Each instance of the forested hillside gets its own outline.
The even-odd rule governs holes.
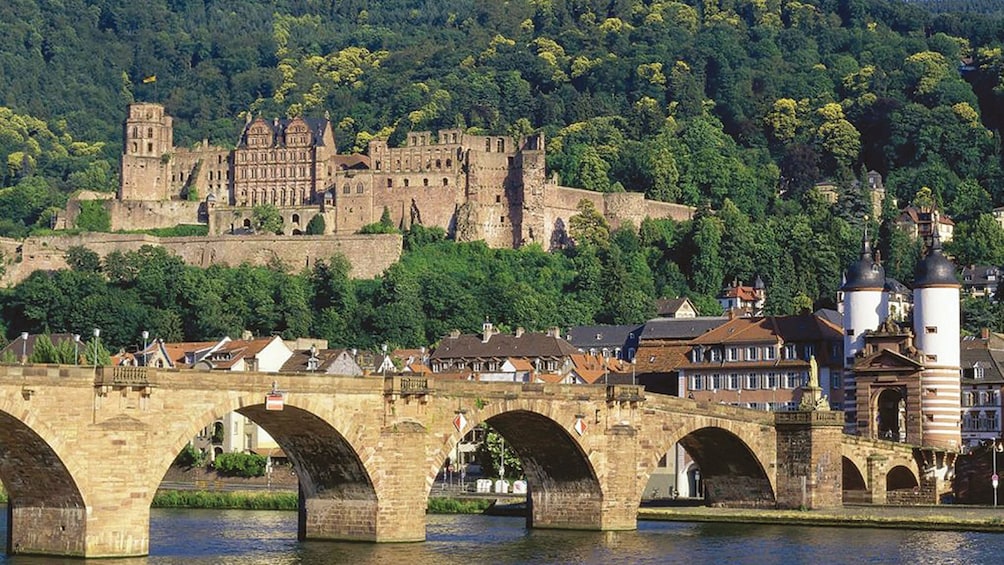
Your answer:
[[[132,100],[160,101],[176,119],[176,144],[209,140],[232,145],[246,115],[331,115],[341,152],[360,151],[374,135],[399,142],[406,131],[458,127],[492,133],[546,132],[549,167],[565,184],[600,191],[639,191],[654,199],[691,204],[702,210],[692,223],[651,222],[637,235],[618,234],[566,251],[555,289],[594,267],[607,274],[612,295],[634,297],[617,312],[605,296],[558,308],[547,323],[634,320],[649,313],[655,297],[687,294],[706,305],[725,281],[765,278],[773,313],[832,303],[842,268],[856,255],[864,223],[871,223],[890,274],[909,284],[917,247],[888,221],[924,187],[957,224],[957,239],[951,249],[962,263],[1004,263],[1004,234],[989,215],[993,206],[1004,204],[1000,144],[1004,115],[1004,18],[991,0],[807,0],[458,0],[452,3],[409,0],[14,0],[0,5],[0,152],[7,164],[0,193],[0,235],[20,236],[47,226],[48,215],[73,189],[113,190],[124,106]],[[869,169],[883,174],[889,194],[883,218],[872,218],[865,191],[856,181]],[[828,205],[810,190],[821,179],[834,182],[840,198]],[[377,310],[395,301],[393,294],[364,293],[357,298]],[[407,257],[398,268],[421,281],[419,265]],[[478,310],[466,330],[488,313],[508,324],[507,314]],[[417,333],[400,342],[417,345]]]

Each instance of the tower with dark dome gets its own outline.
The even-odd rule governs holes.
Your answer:
[[[865,333],[877,329],[888,315],[887,295],[884,291],[885,283],[885,270],[873,255],[871,245],[866,227],[863,235],[860,258],[848,268],[844,275],[844,283],[841,288],[843,295],[844,363],[845,374],[853,375],[853,366],[857,353],[863,349]],[[857,429],[857,408],[855,402],[855,383],[853,378],[848,378],[845,387],[845,428],[848,433],[855,433]]]
[[[914,284],[914,316],[913,327],[916,348],[922,353],[924,367],[921,373],[921,445],[957,451],[961,445],[960,416],[961,412],[960,329],[960,284],[955,275],[955,267],[943,253],[938,232],[934,231],[928,251],[917,266]]]

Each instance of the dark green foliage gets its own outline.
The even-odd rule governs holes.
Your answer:
[[[76,220],[76,227],[89,231],[108,232],[111,228],[111,218],[108,210],[102,201],[90,200],[80,202],[80,212]]]
[[[322,214],[315,214],[308,223],[305,229],[305,235],[323,235],[326,230],[326,226],[324,218]]]
[[[101,260],[98,254],[91,250],[81,246],[71,246],[66,253],[66,261],[70,268],[77,271],[86,272],[99,272],[101,269]]]
[[[257,477],[264,476],[266,465],[266,457],[260,455],[247,453],[224,453],[216,456],[213,466],[219,473],[226,476],[243,477]]]
[[[205,465],[206,456],[202,451],[197,449],[189,443],[179,453],[173,464],[177,466],[189,468],[194,467],[201,467]]]
[[[394,225],[390,215],[389,209],[385,206],[379,221],[375,223],[365,225],[360,229],[358,233],[363,234],[384,234],[399,233],[399,231]]]
[[[214,509],[267,510],[296,510],[298,506],[298,497],[296,492],[217,492],[195,491],[170,491],[158,490],[154,497],[151,506],[155,508],[191,508]]]

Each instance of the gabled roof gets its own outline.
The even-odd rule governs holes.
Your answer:
[[[687,304],[696,312],[696,308],[688,298],[683,297],[681,298],[661,298],[656,300],[656,308],[657,316],[662,317],[670,317],[680,311],[683,306]]]
[[[962,381],[968,384],[989,383],[999,384],[1004,382],[1004,335],[988,332],[987,337],[965,337],[960,344],[960,363],[962,370]],[[971,369],[978,364],[983,370],[983,378],[976,379]]]
[[[591,348],[599,348],[606,347],[611,348],[622,347],[629,341],[629,337],[633,334],[635,341],[639,338],[645,326],[636,324],[628,325],[603,325],[579,326],[568,328],[567,341],[576,347],[585,351]]]
[[[281,145],[283,136],[285,131],[293,121],[300,120],[304,121],[311,132],[311,146],[325,146],[324,138],[325,132],[329,126],[329,121],[324,118],[311,118],[307,117],[299,118],[277,118],[271,121],[260,118],[252,120],[246,124],[240,136],[239,147],[247,147],[247,137],[250,127],[259,123],[265,123],[271,130],[272,136],[276,144]]]
[[[812,314],[790,316],[746,317],[735,318],[693,340],[694,345],[764,343],[825,341],[842,339],[842,329]]]
[[[756,293],[754,288],[750,286],[732,286],[724,289],[719,296],[720,299],[728,299],[735,298],[745,302],[753,302],[757,301]]]
[[[481,336],[466,334],[456,337],[448,336],[442,339],[439,346],[430,356],[430,360],[466,358],[499,358],[518,357],[531,358],[564,357],[578,353],[577,349],[562,338],[542,333],[525,333],[520,336],[499,333],[491,335],[487,341],[483,341]]]
[[[311,352],[308,348],[301,350],[294,350],[292,356],[280,367],[280,372],[310,372],[308,362],[311,357]],[[351,356],[345,348],[340,349],[319,349],[315,351],[316,356],[318,360],[317,367],[312,371],[319,372],[327,372],[327,369],[343,355],[347,355],[350,360]]]
[[[656,340],[660,339],[679,340],[688,340],[699,336],[729,321],[727,317],[697,317],[695,318],[658,318],[648,321],[644,326],[641,337],[642,340]]]

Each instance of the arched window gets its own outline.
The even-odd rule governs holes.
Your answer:
[[[403,181],[403,185],[404,187],[408,187],[409,185],[409,179],[404,179]]]
[[[505,145],[504,140],[500,138],[500,139],[497,140],[497,151],[499,152],[503,152],[506,150],[504,149]]]
[[[392,188],[393,186],[393,181],[390,177],[386,180],[386,184],[387,188]]]
[[[448,158],[447,160],[446,158],[446,166],[447,168],[451,168],[452,166],[452,160]]]
[[[442,180],[443,187],[444,186],[448,186],[449,184],[449,179],[444,177]]]
[[[343,184],[343,194],[349,194],[351,193],[351,189],[349,184],[347,182],[344,186]]]
[[[428,178],[423,178],[423,186],[429,186],[429,182]]]
[[[356,191],[357,194],[363,194],[364,192],[364,187],[362,183],[358,183],[360,184],[357,184]]]
[[[435,164],[437,169],[443,168],[442,167],[442,163],[441,159],[436,159],[436,160]]]

